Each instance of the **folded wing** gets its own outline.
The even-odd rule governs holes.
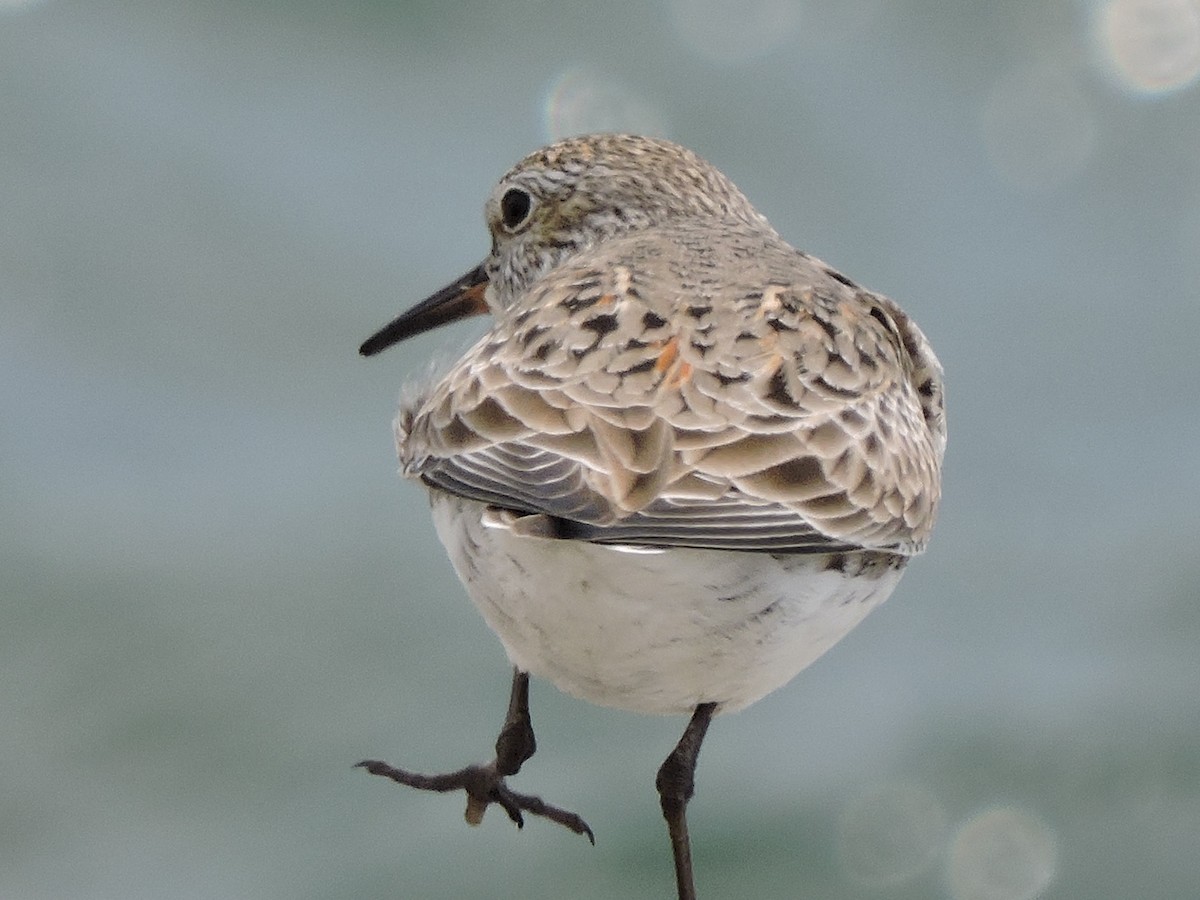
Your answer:
[[[667,245],[632,238],[545,278],[423,400],[402,410],[396,426],[404,471],[439,489],[516,512],[554,517],[557,536],[598,542],[773,552],[823,552],[864,547],[911,554],[923,549],[936,515],[945,432],[940,367],[923,335],[893,302],[851,284],[818,261],[783,246],[755,265],[743,283],[702,278],[704,270],[729,271],[729,260],[685,258],[695,252],[685,239]],[[702,275],[669,297],[651,289],[685,266]]]

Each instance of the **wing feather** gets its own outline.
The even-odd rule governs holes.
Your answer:
[[[691,235],[659,235],[652,240],[640,235],[607,244],[543,278],[423,400],[402,411],[396,427],[404,471],[435,488],[523,514],[554,516],[557,535],[586,541],[773,552],[822,552],[863,547],[911,554],[922,550],[936,515],[945,432],[940,367],[922,333],[892,301],[854,286],[817,261],[781,244],[749,262],[702,255]],[[678,272],[707,269],[711,275],[667,294],[661,285],[679,281]],[[726,271],[741,272],[740,280],[716,277]]]

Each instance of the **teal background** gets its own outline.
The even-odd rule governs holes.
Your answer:
[[[452,359],[480,329],[477,322],[423,337],[367,362],[355,349],[381,323],[476,263],[488,247],[479,209],[494,179],[559,129],[621,127],[658,131],[695,149],[730,175],[788,239],[902,303],[928,333],[947,370],[950,433],[943,513],[929,554],[915,563],[891,601],[789,687],[711,728],[690,813],[702,897],[1191,899],[1200,893],[1200,366],[1200,86],[1138,91],[1116,74],[1100,3],[907,0],[704,2],[224,2],[220,0],[0,2],[0,898],[671,897],[671,869],[652,779],[685,724],[589,707],[535,682],[532,708],[541,748],[516,783],[586,816],[597,846],[539,821],[518,832],[494,809],[478,830],[463,825],[461,799],[405,793],[350,767],[366,755],[433,771],[487,758],[507,700],[504,652],[466,600],[433,533],[422,491],[397,477],[389,426],[400,388]]]

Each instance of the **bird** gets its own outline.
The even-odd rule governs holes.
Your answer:
[[[455,320],[490,313],[492,326],[443,376],[429,381],[402,403],[393,425],[402,474],[427,488],[434,527],[465,590],[501,643],[513,668],[509,705],[491,762],[430,776],[371,759],[357,765],[410,788],[467,793],[467,821],[475,825],[494,802],[520,827],[526,815],[543,817],[595,841],[583,817],[508,785],[537,748],[528,705],[531,674],[593,704],[644,713],[689,716],[683,735],[657,772],[655,784],[670,841],[679,900],[696,897],[687,816],[700,748],[713,718],[743,709],[792,680],[891,594],[910,559],[926,549],[938,510],[946,435],[943,370],[927,338],[898,304],[788,244],[725,174],[693,152],[664,139],[615,132],[565,138],[527,155],[500,179],[483,206],[492,246],[481,264],[392,320],[360,346],[363,357]]]

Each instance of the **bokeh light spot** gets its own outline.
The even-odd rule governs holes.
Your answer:
[[[982,131],[986,149],[993,165],[1000,174],[1020,187],[1033,190],[1055,186],[1078,174],[1090,159],[1095,144],[1096,128],[1091,106],[1072,72],[1052,63],[1043,63],[1010,72],[995,85],[982,111]]]
[[[1200,74],[1200,0],[1111,0],[1103,9],[1099,18],[1098,38],[1104,60],[1126,88],[1141,93],[1166,93],[1193,83]]]
[[[627,87],[584,68],[570,68],[554,80],[546,96],[545,109],[545,126],[549,140],[593,132],[627,132],[651,136],[666,137],[668,130],[665,118],[650,104]]]
[[[918,875],[933,863],[942,848],[947,823],[943,808],[931,794],[917,787],[906,785],[890,785],[863,793],[849,802],[842,811],[838,821],[837,840],[838,858],[847,876],[856,882],[875,888],[895,886]]]
[[[947,865],[947,880],[950,893],[954,900],[1034,900],[1046,890],[1054,878],[1057,862],[1056,840],[1051,828],[1030,812],[1010,807],[988,809],[971,818],[959,830],[951,844]]]
[[[673,24],[681,40],[697,54],[713,62],[729,64],[749,61],[765,55],[785,43],[796,31],[800,18],[800,4],[794,0],[677,0],[668,0],[668,8]]]

